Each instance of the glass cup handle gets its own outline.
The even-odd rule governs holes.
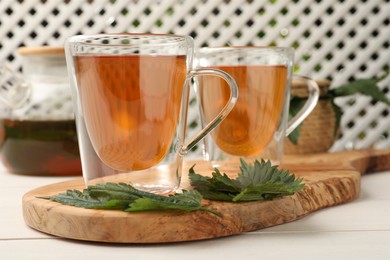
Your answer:
[[[316,105],[318,101],[319,97],[319,89],[318,85],[315,81],[308,77],[304,76],[293,76],[299,78],[303,80],[307,83],[308,90],[309,95],[307,100],[305,104],[301,109],[288,123],[286,131],[286,136],[288,136],[295,128],[299,126],[308,115],[312,112]]]
[[[179,150],[179,154],[184,155],[186,154],[201,140],[216,127],[217,127],[224,118],[228,115],[235,105],[237,101],[238,97],[238,88],[236,83],[234,79],[228,74],[223,71],[217,69],[203,68],[192,70],[189,74],[189,78],[191,78],[202,75],[203,76],[209,75],[210,76],[217,76],[224,79],[228,84],[230,88],[230,97],[228,101],[224,107],[214,119],[209,123],[195,136],[191,140],[187,145],[184,144]]]

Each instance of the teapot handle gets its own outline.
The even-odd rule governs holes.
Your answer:
[[[24,105],[31,94],[31,85],[23,78],[21,74],[13,70],[4,64],[0,64],[0,100],[4,103],[9,107],[13,109],[18,108]]]

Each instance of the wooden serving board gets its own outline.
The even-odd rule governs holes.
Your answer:
[[[233,235],[294,221],[322,208],[328,207],[348,202],[358,197],[360,190],[360,182],[361,174],[390,169],[390,150],[361,150],[330,154],[321,154],[309,156],[288,156],[281,168],[288,169],[296,175],[303,178],[305,185],[304,189],[292,196],[288,196],[269,201],[237,203],[218,202],[203,200],[204,205],[224,215],[219,217],[205,211],[185,212],[170,212],[166,211],[152,212],[129,213],[120,211],[98,210],[86,209],[63,205],[55,202],[37,198],[37,196],[45,196],[57,194],[70,189],[85,189],[84,184],[81,178],[37,188],[24,195],[23,200],[23,211],[25,222],[31,227],[37,230],[60,237],[82,240],[106,242],[129,243],[154,243],[199,240]],[[201,162],[197,162],[196,171],[206,174],[211,174],[209,167]],[[182,184],[182,188],[188,188],[188,177],[184,175]]]

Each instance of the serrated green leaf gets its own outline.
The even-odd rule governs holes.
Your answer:
[[[126,211],[135,212],[139,211],[160,210],[173,209],[178,210],[189,211],[200,210],[204,210],[201,204],[202,197],[200,193],[196,191],[189,191],[183,190],[183,194],[177,194],[166,197],[165,196],[161,196],[157,198],[151,199],[153,198],[140,198],[136,200],[130,204]]]
[[[192,186],[201,193],[204,198],[213,200],[239,202],[240,201],[269,200],[279,196],[291,195],[300,190],[303,189],[302,179],[296,177],[287,170],[279,170],[277,166],[272,166],[271,162],[262,160],[261,162],[256,160],[253,165],[247,163],[242,158],[240,161],[240,169],[241,171],[236,179],[231,179],[225,174],[222,175],[219,171],[215,171],[212,178],[207,177],[196,174],[193,167],[190,170],[189,177]],[[226,183],[229,183],[229,189],[226,189]]]
[[[67,190],[65,193],[61,193],[56,195],[44,197],[39,198],[47,199],[58,202],[62,204],[78,207],[86,208],[91,209],[124,209],[128,207],[128,204],[132,202],[132,200],[117,200],[115,199],[111,200],[106,197],[92,197],[86,189],[84,192],[77,190]]]
[[[207,191],[217,189],[220,191],[228,192],[234,192],[232,193],[239,191],[237,187],[238,183],[235,181],[231,179],[225,174],[221,174],[219,170],[215,168],[211,178],[207,176],[203,176],[199,174],[196,174],[194,170],[194,164],[189,170],[189,174],[191,186],[195,187],[199,191]]]
[[[272,199],[276,197],[289,195],[293,195],[295,192],[295,188],[290,187],[286,185],[282,182],[269,182],[265,183],[259,184],[255,186],[250,186],[246,188],[239,194],[233,198],[233,201],[246,201],[267,200]]]
[[[376,84],[378,83],[377,79],[360,79],[333,89],[329,91],[332,96],[335,97],[340,97],[347,96],[355,94],[360,94],[368,96],[372,98],[377,101],[380,101],[388,105],[390,105],[390,101]]]
[[[69,190],[65,193],[61,193],[53,196],[41,197],[39,198],[47,199],[67,205],[92,209],[105,209],[116,210],[137,211],[166,210],[171,209],[189,211],[199,210],[208,211],[216,215],[220,215],[216,212],[202,206],[201,203],[202,197],[200,193],[196,191],[185,191],[168,196],[163,196],[139,190],[128,184],[122,183],[106,183],[88,187],[82,191],[76,190]]]
[[[167,197],[163,196],[156,198],[148,198],[146,197],[137,199],[133,203],[129,204],[129,206],[125,211],[141,211],[145,210],[168,209],[179,209],[187,211],[192,211],[197,209],[201,207],[201,201],[202,197],[201,197],[200,193],[193,191],[191,192],[187,191],[183,191],[183,194],[179,194],[173,195]]]
[[[270,161],[266,161],[262,160],[260,163],[257,159],[253,165],[249,165],[241,158],[241,168],[240,166],[241,171],[238,175],[237,180],[240,184],[241,190],[251,185],[256,185],[260,183],[264,183],[268,181],[272,178],[275,178],[279,175],[275,174],[278,170],[276,166],[272,166]]]
[[[203,198],[210,200],[223,201],[232,201],[235,196],[236,196],[237,192],[233,193],[226,192],[217,190],[200,190],[198,191],[202,194]]]
[[[139,190],[128,184],[124,183],[113,183],[109,182],[107,183],[100,183],[93,186],[88,186],[87,189],[88,193],[93,197],[98,197],[100,198],[105,197],[109,199],[119,199],[117,200],[123,199],[134,200],[146,196],[159,196],[152,193],[146,192]]]

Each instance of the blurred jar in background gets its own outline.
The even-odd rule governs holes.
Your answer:
[[[25,47],[18,49],[23,58],[22,66],[24,83],[13,83],[11,79],[4,80],[4,75],[0,75],[0,80],[3,76],[2,84],[7,84],[5,88],[1,86],[4,91],[0,95],[3,102],[0,117],[0,136],[3,140],[0,149],[1,162],[11,172],[19,174],[38,175],[81,175],[81,167],[77,137],[72,103],[63,47]],[[20,78],[15,71],[14,77]],[[25,84],[21,88],[20,84]]]

